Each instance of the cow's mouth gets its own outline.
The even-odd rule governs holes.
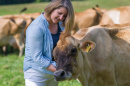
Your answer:
[[[71,72],[67,72],[64,70],[60,69],[54,72],[54,79],[57,81],[63,81],[69,79],[72,75],[72,73]]]

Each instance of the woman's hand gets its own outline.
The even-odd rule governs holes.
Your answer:
[[[47,70],[54,72],[56,71],[56,68],[51,64],[48,68],[47,66]]]

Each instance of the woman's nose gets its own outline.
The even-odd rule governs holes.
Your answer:
[[[64,16],[62,14],[60,17],[60,20],[63,20],[64,18]]]

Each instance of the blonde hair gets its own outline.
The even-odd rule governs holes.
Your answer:
[[[63,25],[61,26],[65,27],[65,32],[70,33],[71,30],[73,25],[74,19],[74,12],[72,4],[70,0],[52,0],[52,2],[48,5],[45,7],[44,12],[48,18],[52,12],[53,11],[56,9],[59,9],[61,7],[65,7],[67,9],[68,13],[66,18],[63,22]]]

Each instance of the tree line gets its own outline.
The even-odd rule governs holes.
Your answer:
[[[0,0],[0,5],[4,5],[13,4],[17,4],[26,3],[39,2],[52,1],[50,0]]]

